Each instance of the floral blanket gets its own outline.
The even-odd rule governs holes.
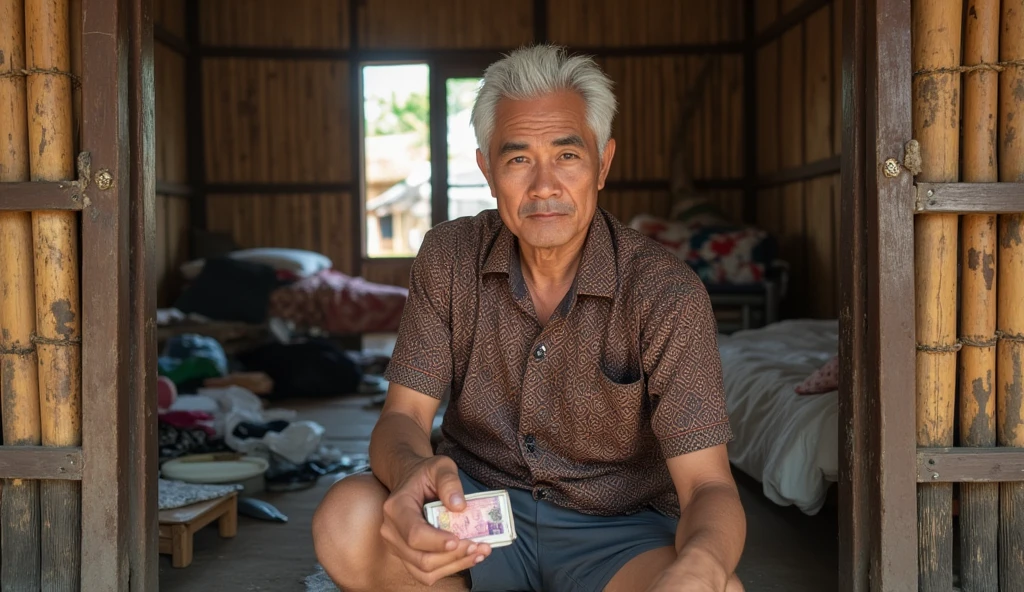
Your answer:
[[[754,227],[732,224],[714,215],[709,215],[707,205],[677,210],[676,219],[665,219],[643,214],[634,217],[629,226],[655,240],[692,267],[705,284],[714,285],[728,284],[735,285],[748,285],[762,282],[776,257],[777,247],[776,241],[767,231]]]

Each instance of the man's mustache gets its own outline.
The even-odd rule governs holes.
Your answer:
[[[559,201],[554,199],[546,199],[542,200],[535,200],[528,201],[521,206],[519,210],[520,216],[527,216],[539,214],[571,214],[575,213],[575,207],[572,203]]]

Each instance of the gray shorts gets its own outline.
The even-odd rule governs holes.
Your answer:
[[[508,489],[518,538],[510,545],[493,549],[487,559],[470,569],[471,587],[472,592],[525,591],[600,592],[627,562],[641,553],[657,548],[674,546],[677,520],[652,510],[626,516],[611,517],[593,516],[560,507],[548,502],[535,500],[528,490]],[[466,494],[489,489],[460,470],[459,474]]]

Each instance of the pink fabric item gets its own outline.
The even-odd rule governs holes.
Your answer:
[[[170,425],[179,429],[201,429],[211,436],[215,436],[214,417],[206,412],[196,411],[167,411],[158,414],[158,421]]]
[[[165,376],[158,376],[157,383],[158,409],[163,410],[169,409],[176,399],[177,395],[176,386],[172,380]]]
[[[795,392],[802,395],[822,394],[838,390],[839,385],[838,380],[838,355],[836,355],[808,377],[795,388]]]
[[[369,282],[362,278],[349,276],[334,270],[325,270],[273,292],[270,299],[269,314],[291,321],[302,327],[316,327],[333,334],[341,334],[397,331],[408,293],[406,288]]]

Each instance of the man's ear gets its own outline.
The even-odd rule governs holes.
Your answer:
[[[485,177],[491,192],[492,197],[496,197],[496,193],[492,179],[488,167],[481,150],[478,148],[476,151],[476,158],[478,166]]]
[[[601,159],[601,163],[598,182],[598,190],[603,190],[607,176],[610,170],[610,167],[614,157],[616,143],[614,139],[611,137],[605,147],[603,155]]]

